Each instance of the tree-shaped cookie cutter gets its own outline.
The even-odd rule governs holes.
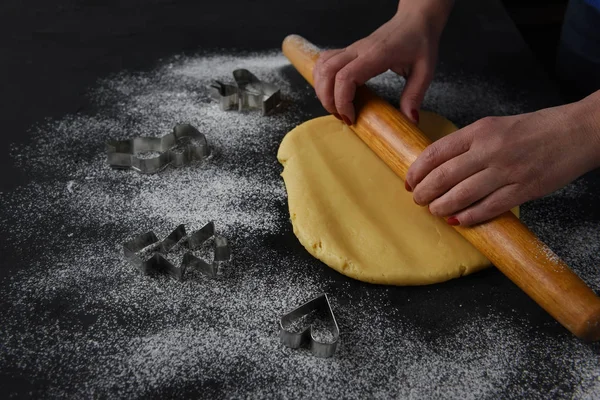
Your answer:
[[[178,280],[182,280],[187,269],[194,268],[212,278],[216,277],[222,264],[231,259],[231,251],[228,241],[225,237],[215,235],[214,222],[211,221],[202,228],[188,236],[184,225],[180,225],[161,242],[153,231],[140,235],[123,244],[125,258],[145,275],[149,275],[157,273],[165,273]],[[192,251],[197,249],[207,240],[214,236],[214,258],[210,264],[192,254]],[[176,266],[165,257],[174,247],[179,244],[187,250],[182,258],[180,266]]]
[[[243,111],[253,109],[261,109],[262,115],[266,115],[279,106],[281,102],[281,94],[280,90],[276,85],[266,82],[260,80],[248,70],[244,69],[233,70],[233,74],[236,85],[226,84],[216,80],[211,86],[212,95],[219,103],[220,107],[223,111],[232,110]]]
[[[110,166],[116,169],[132,169],[145,174],[152,174],[160,171],[170,165],[177,167],[185,165],[195,160],[200,161],[209,155],[210,151],[206,137],[194,127],[188,124],[177,124],[171,133],[160,137],[136,137],[132,139],[107,142],[107,161]],[[159,152],[155,157],[144,158],[139,155],[149,152]]]
[[[339,338],[339,328],[329,301],[328,296],[324,293],[283,315],[280,320],[280,340],[286,346],[295,349],[307,344],[314,356],[321,357],[329,357],[333,355],[337,349]],[[326,341],[320,340],[314,334],[312,324],[310,324],[300,331],[296,332],[288,328],[293,325],[293,323],[315,312],[320,314],[327,321],[329,330],[333,336],[330,340]]]

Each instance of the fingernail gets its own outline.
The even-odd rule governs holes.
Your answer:
[[[412,111],[411,109],[411,115],[414,121],[416,121],[416,123],[419,123],[419,115],[418,111],[413,109]]]
[[[346,125],[351,126],[352,124],[349,118],[344,115],[341,115],[341,117],[343,121]]]
[[[456,217],[452,216],[447,219],[447,223],[452,226],[456,226],[460,225],[460,222]]]
[[[339,120],[342,121],[342,119],[338,113],[333,113],[332,115]]]
[[[408,192],[412,192],[412,188],[411,187],[408,183],[409,182],[405,181],[405,188]]]

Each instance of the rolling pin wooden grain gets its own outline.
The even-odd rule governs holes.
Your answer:
[[[590,341],[600,340],[600,299],[585,283],[515,216],[509,211],[492,220],[472,227],[454,227],[457,231],[471,243],[511,280],[565,327],[578,337]],[[407,119],[394,107],[364,86],[357,88],[354,104],[357,112],[356,123],[350,127],[403,181],[409,167],[423,150],[431,143],[416,126]],[[313,86],[313,69],[319,56],[319,49],[300,36],[290,35],[283,42],[283,52],[305,79]]]

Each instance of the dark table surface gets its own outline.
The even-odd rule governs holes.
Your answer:
[[[321,368],[332,373],[316,374],[308,368],[306,380],[297,380],[297,371],[284,380],[285,369],[260,375],[269,390],[258,391],[246,366],[262,371],[263,366],[239,360],[240,369],[217,375],[184,372],[183,378],[136,391],[136,379],[128,381],[132,388],[99,384],[93,374],[67,368],[68,358],[42,356],[45,347],[14,340],[24,332],[35,328],[38,317],[40,336],[54,323],[85,324],[90,315],[70,314],[63,301],[24,305],[33,298],[31,293],[20,293],[20,281],[40,274],[36,269],[54,268],[43,261],[62,251],[59,238],[43,247],[42,238],[51,236],[58,220],[31,220],[33,236],[20,236],[13,227],[24,221],[14,200],[19,189],[48,178],[18,164],[10,154],[10,147],[30,143],[30,128],[47,120],[59,120],[66,115],[97,110],[86,93],[98,85],[96,80],[124,71],[150,71],[165,59],[177,54],[192,54],[199,50],[229,53],[239,50],[276,50],[287,33],[298,33],[323,46],[340,46],[367,35],[394,13],[395,1],[332,1],[193,2],[189,1],[52,2],[8,0],[0,4],[0,42],[3,54],[0,64],[0,166],[1,241],[0,260],[0,384],[3,393],[19,397],[189,396],[270,397],[333,397],[399,397],[600,398],[600,346],[576,340],[497,270],[491,269],[461,279],[427,287],[389,288],[357,283],[331,271],[305,253],[294,237],[289,224],[284,223],[281,235],[256,239],[271,250],[299,258],[335,300],[342,331],[342,346],[333,362]],[[440,105],[440,100],[430,98],[425,104],[463,126],[484,116],[525,112],[562,103],[555,86],[538,66],[499,1],[458,1],[442,40],[436,83],[461,85],[478,93],[465,95],[466,99],[480,98],[464,108]],[[522,206],[523,221],[572,266],[597,293],[600,288],[600,229],[600,176],[594,171],[558,193]],[[373,356],[373,363],[353,357],[353,343],[366,343],[352,326],[368,323],[369,317],[354,312],[358,307],[379,315],[386,330],[377,334],[400,350]],[[420,379],[401,369],[406,358],[415,357],[415,343],[449,358],[448,365],[472,366],[478,373],[460,374],[452,368],[421,372]],[[301,102],[306,118],[324,114],[304,82],[290,69],[291,88],[307,95]],[[96,360],[91,352],[71,348],[75,358]],[[102,229],[92,226],[80,228],[85,236],[103,235]],[[473,326],[470,337],[457,336],[458,327]],[[88,313],[99,320],[109,311],[98,307]],[[498,357],[497,366],[504,371],[495,371],[492,363],[480,363],[482,358]],[[414,330],[410,339],[402,339],[408,320]],[[350,380],[354,368],[364,368],[360,379]],[[431,387],[419,387],[427,373],[431,374]],[[383,95],[395,102],[395,93],[379,87]],[[475,348],[466,360],[461,350],[473,344]],[[482,392],[469,390],[471,384],[490,389]],[[258,257],[252,251],[238,250],[246,257]],[[285,222],[287,217],[284,203],[279,218]],[[72,336],[88,334],[73,328]],[[22,204],[34,204],[31,199],[21,199]],[[498,335],[491,334],[494,326],[498,326]],[[432,356],[424,350],[419,357]],[[295,304],[283,304],[284,310]],[[327,370],[334,365],[341,370]]]

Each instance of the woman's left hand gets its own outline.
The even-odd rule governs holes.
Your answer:
[[[484,118],[430,145],[411,166],[407,174],[407,189],[414,191],[414,201],[421,206],[428,205],[430,212],[434,215],[448,218],[448,223],[452,225],[471,225],[488,220],[525,202],[543,196],[560,188],[590,170],[600,166],[600,91],[580,102],[516,116]]]

